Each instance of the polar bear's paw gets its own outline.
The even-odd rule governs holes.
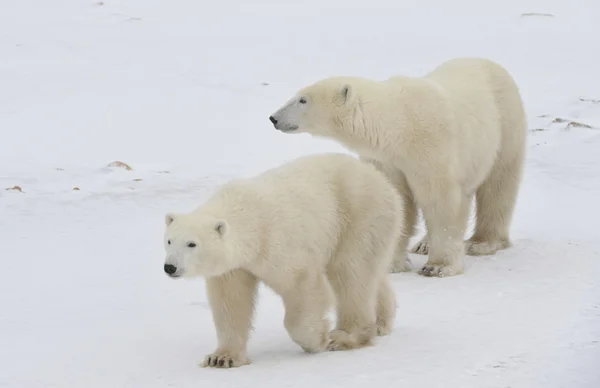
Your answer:
[[[425,264],[418,273],[423,276],[430,277],[445,277],[454,276],[463,273],[463,270],[459,266],[455,265],[447,265]]]
[[[498,240],[494,241],[479,241],[467,240],[465,243],[465,251],[467,255],[474,256],[478,256],[491,255],[495,254],[499,250],[501,250],[510,247],[510,242]]]
[[[354,342],[350,338],[350,334],[344,331],[340,330],[334,330],[330,332],[330,341],[327,347],[327,350],[332,351],[339,351],[353,349]]]
[[[389,272],[391,273],[410,272],[412,271],[412,262],[410,258],[411,257],[406,256],[404,257],[395,259],[392,263],[392,265]]]
[[[428,255],[429,251],[429,243],[427,237],[425,237],[420,241],[411,249],[411,253],[423,255]]]
[[[342,330],[332,330],[329,334],[330,340],[327,349],[330,351],[339,351],[356,349],[372,345],[372,340],[376,332],[375,327],[369,327],[352,334]]]
[[[239,353],[226,351],[217,350],[214,353],[207,355],[201,365],[202,367],[223,368],[233,368],[248,365],[252,362],[249,359]]]
[[[392,333],[392,329],[391,325],[387,322],[379,322],[378,320],[377,324],[377,328],[376,330],[377,336],[386,336]]]

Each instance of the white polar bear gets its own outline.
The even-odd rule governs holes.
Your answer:
[[[268,119],[283,133],[305,133],[337,140],[386,172],[405,199],[403,238],[398,243],[397,255],[391,268],[392,272],[404,271],[406,266],[408,238],[413,234],[418,208],[422,209],[428,232],[427,236],[417,249],[429,253],[428,262],[418,273],[427,276],[449,276],[464,273],[464,254],[487,255],[510,246],[509,230],[523,170],[526,140],[526,116],[518,88],[509,73],[501,66],[491,61],[477,58],[459,58],[444,63],[423,77],[396,76],[382,82],[355,77],[333,77],[322,80],[301,90]],[[476,227],[473,236],[463,244],[473,195],[477,202]]]
[[[262,281],[282,297],[286,312],[284,324],[291,338],[307,352],[352,349],[370,345],[375,335],[388,335],[392,330],[396,313],[395,296],[388,277],[388,271],[401,230],[402,200],[385,175],[354,157],[341,154],[325,154],[303,157],[250,179],[231,181],[220,188],[205,204],[188,214],[167,214],[164,241],[166,251],[165,272],[172,278],[201,276],[206,278],[207,292],[217,333],[218,347],[215,352],[207,356],[203,365],[214,367],[236,367],[250,363],[246,351],[253,313],[258,282]],[[337,327],[330,332],[326,314],[334,302],[337,314]]]

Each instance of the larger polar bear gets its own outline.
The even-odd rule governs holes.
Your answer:
[[[349,155],[337,153],[303,157],[268,171],[254,178],[231,181],[220,188],[205,204],[188,214],[167,214],[164,241],[166,251],[165,272],[172,278],[201,276],[206,278],[207,292],[217,333],[218,348],[204,360],[204,366],[221,367],[236,367],[250,363],[247,357],[247,344],[259,281],[263,282],[282,297],[285,308],[284,324],[291,338],[307,352],[352,349],[370,345],[375,335],[388,335],[392,330],[396,312],[395,295],[390,283],[388,272],[401,229],[402,200],[387,178],[375,168]],[[326,313],[334,303],[337,314],[337,327],[330,333]]]
[[[509,230],[523,170],[526,138],[526,118],[518,87],[505,68],[489,60],[476,58],[460,58],[447,61],[423,77],[396,76],[382,82],[355,77],[333,77],[321,80],[301,90],[282,107],[269,117],[275,128],[285,133],[307,133],[336,140],[360,154],[362,159],[374,164],[387,173],[405,199],[404,220],[404,237],[398,243],[397,255],[391,268],[392,272],[404,271],[409,264],[407,252],[408,239],[414,232],[418,208],[422,209],[428,233],[420,248],[429,253],[428,262],[418,273],[427,276],[450,276],[464,273],[464,254],[487,255],[510,246]],[[473,195],[476,197],[476,227],[472,237],[463,244]]]

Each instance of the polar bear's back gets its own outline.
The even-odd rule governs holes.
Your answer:
[[[457,58],[445,62],[428,74],[424,78],[434,82],[442,88],[452,107],[453,112],[462,116],[455,118],[462,123],[468,123],[470,118],[475,118],[478,122],[477,127],[498,128],[498,132],[514,128],[501,126],[502,117],[509,115],[515,115],[524,116],[524,111],[519,90],[513,78],[504,67],[490,60],[481,58]],[[496,125],[485,125],[487,121]]]
[[[299,208],[303,213],[317,216],[334,212],[343,212],[347,218],[358,209],[384,207],[389,209],[397,205],[397,195],[387,178],[372,166],[364,163],[357,158],[348,154],[328,153],[323,154],[304,156],[266,172],[254,179],[252,183],[261,188],[264,196],[274,203],[273,207],[283,212],[275,202],[287,208]]]
[[[350,155],[340,154],[318,154],[299,158],[254,177],[226,185],[215,198],[214,202],[221,210],[219,215],[231,222],[236,229],[248,231],[248,235],[260,229],[260,256],[266,259],[256,263],[254,270],[258,273],[270,273],[282,265],[286,271],[294,271],[307,265],[306,260],[314,261],[313,265],[320,268],[328,262],[350,230],[359,224],[382,231],[382,238],[398,229],[402,209],[400,197],[384,175],[371,166]],[[255,238],[247,244],[258,244]]]

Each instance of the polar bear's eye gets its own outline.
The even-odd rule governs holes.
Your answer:
[[[305,98],[300,98],[299,102],[302,104],[306,104],[306,102],[307,102]]]
[[[167,241],[169,245],[171,244],[171,240],[169,240]]]
[[[187,246],[191,248],[196,247],[196,244],[192,242],[188,243]]]

